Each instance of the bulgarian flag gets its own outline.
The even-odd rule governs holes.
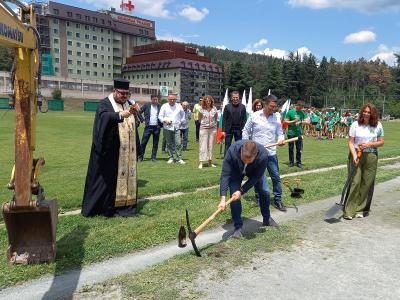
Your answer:
[[[281,118],[282,128],[285,130],[288,126],[288,125],[284,120],[287,113],[290,108],[291,101],[289,98],[284,104],[281,109]]]
[[[226,89],[226,90],[222,105],[220,117],[219,119],[217,132],[216,139],[216,143],[219,144],[224,138],[224,136],[222,134],[223,118],[223,114],[225,106],[229,103],[228,96],[228,89]]]

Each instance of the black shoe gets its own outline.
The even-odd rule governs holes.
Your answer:
[[[302,164],[301,163],[297,163],[297,167],[301,169],[302,168]]]
[[[268,221],[263,221],[263,226],[270,226],[274,228],[278,228],[279,227],[278,223],[275,222],[271,216]]]
[[[151,158],[152,163],[153,162],[157,162],[157,159],[155,158]]]
[[[242,237],[243,236],[242,233],[242,229],[240,228],[236,228],[238,229],[235,229],[232,235],[232,237],[238,239]]]
[[[293,167],[294,165],[291,161],[289,164],[289,167]]]
[[[279,210],[283,212],[287,212],[287,210],[283,203],[281,202],[276,202],[274,206]]]

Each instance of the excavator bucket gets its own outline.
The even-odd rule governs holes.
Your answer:
[[[56,254],[56,229],[58,214],[56,200],[43,200],[36,202],[36,206],[31,207],[19,208],[13,207],[12,202],[5,203],[3,206],[3,214],[6,227],[8,234],[8,238],[9,244],[7,252],[8,260],[10,264],[26,264],[46,262],[54,262]]]

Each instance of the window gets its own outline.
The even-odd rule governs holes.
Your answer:
[[[96,67],[96,69],[98,65],[97,64],[97,63],[93,63],[93,67]]]
[[[55,67],[55,72],[58,73],[59,72],[59,68],[57,67]]]
[[[97,54],[95,52],[93,55],[93,59],[97,59]]]
[[[111,39],[109,37],[108,39],[108,43],[111,43]]]
[[[72,50],[68,50],[68,55],[72,55],[72,53],[73,55]]]
[[[80,29],[80,24],[78,23],[76,23],[76,28],[79,29]]]
[[[138,78],[136,79],[139,79],[139,75],[135,76]]]
[[[160,72],[159,74],[159,78],[163,77],[162,76]]]
[[[90,57],[90,53],[85,53],[85,57],[88,58]]]
[[[100,30],[102,34],[104,30],[104,29],[102,27]],[[103,22],[103,24],[104,24],[104,23]]]
[[[57,53],[59,53],[59,48],[54,48],[54,52]]]
[[[90,35],[89,34],[85,34],[85,39],[90,39]]]
[[[90,48],[90,45],[89,44],[85,44],[85,48],[88,49]]]
[[[110,58],[112,57],[108,56],[108,60],[112,59]]]
[[[108,73],[108,77],[111,78],[111,73]]]
[[[108,29],[108,34],[110,34],[110,29]],[[110,21],[109,23],[111,23]]]
[[[75,36],[77,37],[75,38],[80,38],[80,33],[78,32],[76,32]]]
[[[104,38],[102,36],[101,38],[101,42],[104,42]]]
[[[81,70],[77,70],[77,74],[80,75],[81,75]]]
[[[54,40],[54,44],[58,44],[59,43],[59,39],[55,38]]]
[[[85,65],[88,67],[90,67],[90,62],[86,62]]]
[[[151,75],[151,78],[153,78],[153,72]]]
[[[78,58],[79,57],[83,56],[82,55],[82,54],[79,50],[77,53]]]
[[[72,41],[68,41],[67,44],[70,46],[72,46]]]
[[[59,15],[59,10],[57,9],[53,9],[53,12],[55,15]]]
[[[85,16],[85,20],[88,21],[90,21],[90,17],[89,16]],[[85,27],[86,29],[86,26]]]
[[[53,24],[59,24],[59,20],[57,19],[53,19]]]
[[[60,59],[59,58],[55,58],[55,62],[58,63],[60,62]]]
[[[97,71],[94,71],[93,75],[96,76],[97,76]]]
[[[93,35],[92,37],[93,41],[97,41],[97,36]]]
[[[94,45],[93,43],[92,48],[93,46],[93,50],[97,50],[97,45]]]
[[[86,71],[86,75],[89,75],[90,77],[90,71]]]
[[[66,23],[67,28],[68,27],[70,26],[70,22],[68,20]]]
[[[110,47],[106,48],[109,50],[107,51],[111,51],[111,48]]]
[[[75,17],[78,19],[81,19],[81,14],[77,13],[76,15],[75,13]]]
[[[101,59],[104,60],[104,55],[101,55]]]
[[[92,18],[93,22],[97,23],[98,21],[99,20],[95,17]]]
[[[80,42],[76,42],[76,47],[80,47],[79,48],[81,47],[81,43]]]
[[[91,28],[87,25],[85,25],[85,30],[89,30]]]
[[[72,60],[69,59],[68,62],[69,66],[70,65],[72,64]]]
[[[68,69],[68,73],[71,74],[73,74],[73,70],[72,69]]]
[[[81,66],[81,63],[83,63],[79,60],[77,60],[77,65],[80,66]]]
[[[174,77],[178,76],[177,75],[176,71],[174,74]]]
[[[101,67],[104,68],[106,66],[103,64],[101,64]]]
[[[72,12],[67,12],[67,16],[70,17],[72,17]]]
[[[72,36],[72,32],[68,31],[67,32],[67,36],[71,37]]]
[[[101,51],[104,51],[104,46],[101,46]]]
[[[166,73],[163,73],[163,77],[166,78]]]
[[[105,20],[103,19],[101,19],[101,23],[104,24],[105,24]],[[104,76],[104,75],[103,74],[103,76]]]

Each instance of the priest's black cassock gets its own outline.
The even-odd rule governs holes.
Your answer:
[[[118,124],[125,122],[115,110],[108,97],[100,101],[95,117],[93,129],[93,138],[87,175],[85,185],[81,215],[87,216],[103,215],[109,217],[117,215],[122,216],[133,216],[136,212],[136,201],[131,205],[116,207],[115,203],[119,165],[120,145],[120,141]]]

